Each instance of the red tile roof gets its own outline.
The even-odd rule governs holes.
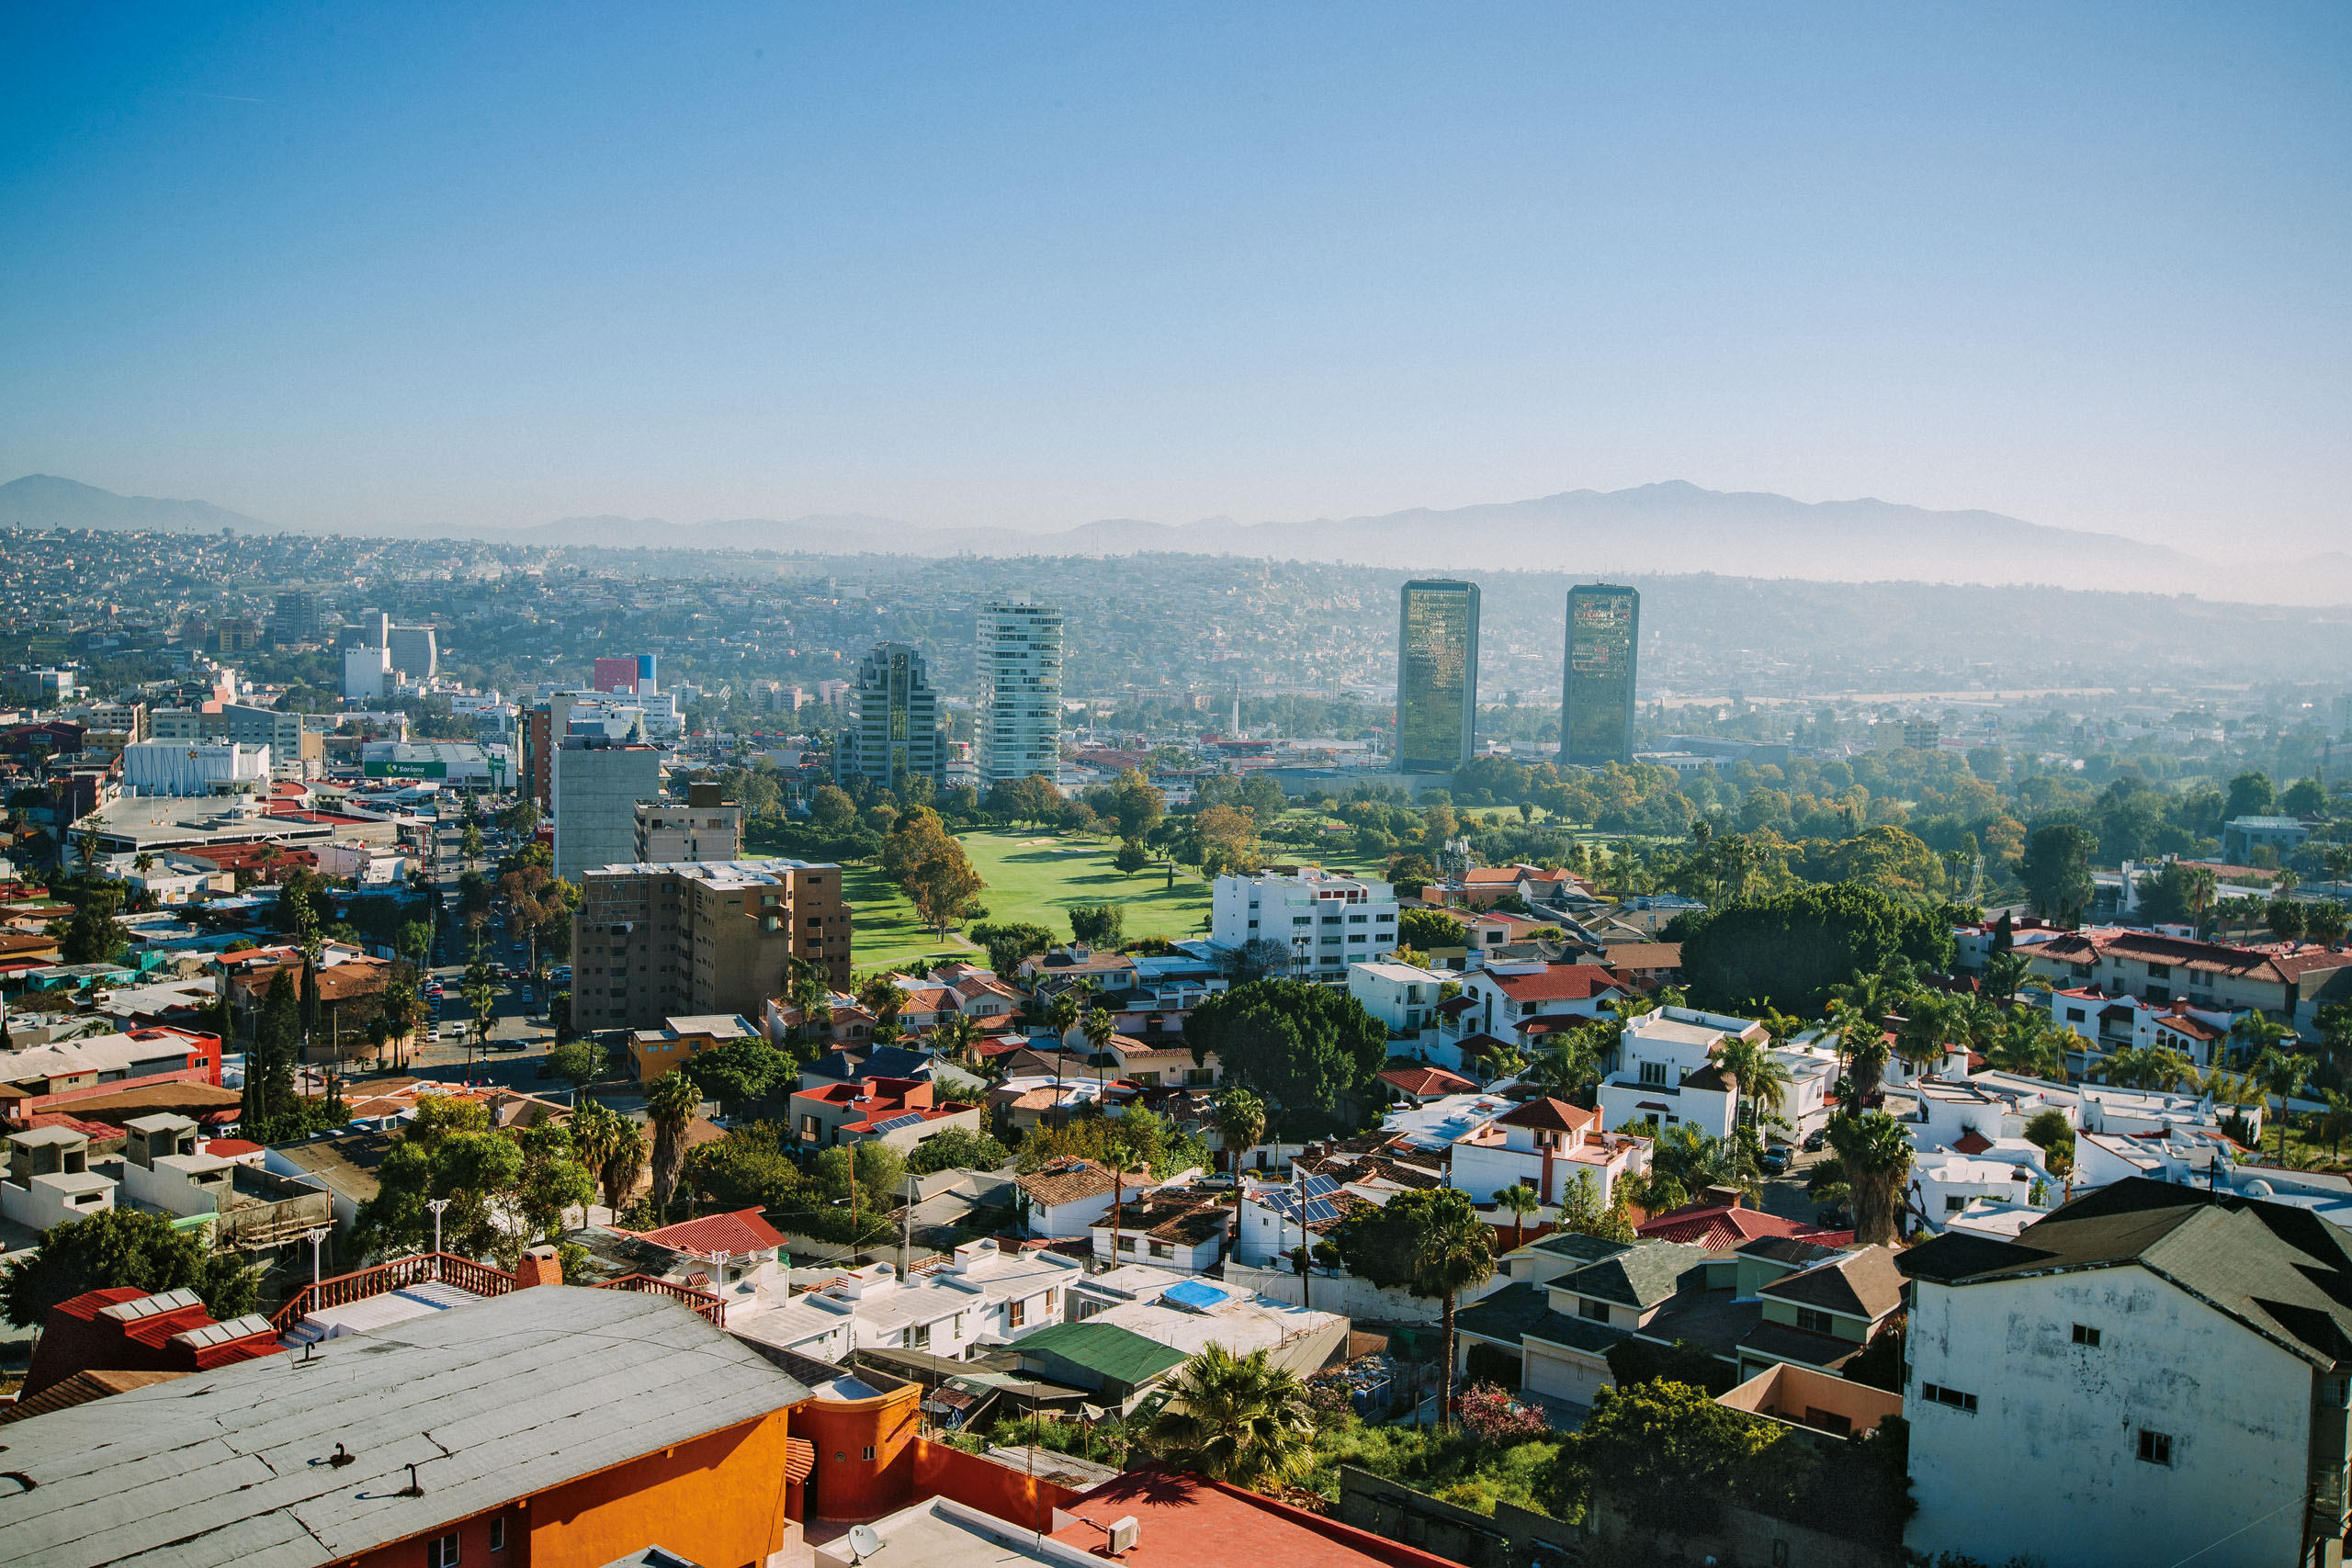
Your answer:
[[[1954,1152],[1973,1156],[1982,1153],[1993,1146],[1991,1140],[1985,1138],[1973,1127],[1966,1130],[1951,1146]]]
[[[1603,965],[1592,964],[1555,964],[1540,974],[1518,975],[1488,973],[1485,977],[1514,1001],[1589,1000],[1599,995],[1628,995],[1628,986]]]
[[[1476,1091],[1479,1086],[1472,1080],[1438,1067],[1426,1066],[1409,1066],[1385,1069],[1377,1077],[1408,1095],[1423,1096]]]
[[[1762,1237],[1783,1237],[1825,1243],[1831,1234],[1821,1227],[1745,1207],[1702,1201],[1663,1213],[1636,1227],[1636,1235],[1644,1239],[1704,1246],[1712,1251],[1724,1251]]]
[[[640,1235],[640,1238],[682,1254],[706,1254],[724,1248],[730,1256],[758,1250],[783,1247],[785,1238],[764,1222],[758,1208],[753,1207],[677,1224]]]
[[[1127,1516],[1141,1526],[1137,1542],[1116,1560],[1125,1568],[1198,1568],[1198,1564],[1273,1563],[1286,1568],[1452,1568],[1447,1560],[1254,1493],[1187,1473],[1148,1469],[1125,1473],[1080,1495],[1066,1510],[1077,1517],[1049,1539],[1082,1552],[1103,1555],[1108,1522]]]
[[[1499,1125],[1555,1131],[1596,1131],[1600,1130],[1600,1117],[1599,1111],[1586,1111],[1555,1099],[1544,1098],[1526,1101],[1496,1120]]]

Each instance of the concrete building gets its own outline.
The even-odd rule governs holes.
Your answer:
[[[2132,997],[2165,1009],[2177,999],[2192,1010],[2230,1013],[2256,1010],[2316,1039],[2320,1007],[2352,998],[2352,953],[2307,943],[2290,951],[2243,947],[2117,927],[2099,927],[2073,931],[2018,951],[2027,957],[2032,973],[2060,988],[2077,989],[2093,984],[2109,998]]]
[[[1530,1187],[1541,1207],[1548,1209],[1562,1203],[1583,1172],[1591,1176],[1595,1195],[1603,1205],[1610,1201],[1619,1177],[1647,1168],[1649,1140],[1605,1131],[1601,1114],[1549,1098],[1525,1100],[1453,1145],[1447,1183],[1471,1196],[1474,1202],[1487,1204],[1497,1190],[1514,1186]]]
[[[362,644],[345,648],[342,692],[345,700],[378,700],[385,694],[392,669],[388,649],[381,646]]]
[[[1639,628],[1639,592],[1629,587],[1589,583],[1570,589],[1567,599],[1561,761],[1591,767],[1632,761]]]
[[[1432,1060],[1428,1046],[1438,1038],[1438,1009],[1442,988],[1454,976],[1396,961],[1351,961],[1348,969],[1348,993],[1389,1029],[1391,1056],[1403,1055],[1424,1061]]]
[[[390,627],[388,635],[387,652],[390,668],[413,682],[430,681],[437,671],[437,641],[435,629],[430,626],[395,626]]]
[[[1401,586],[1397,684],[1396,768],[1405,773],[1448,773],[1468,762],[1475,751],[1480,597],[1476,584],[1453,580],[1414,580]]]
[[[2251,865],[2256,851],[2270,850],[2283,864],[2310,836],[2311,825],[2293,816],[2255,815],[2233,818],[2224,824],[2222,836],[2223,863],[2233,865]]]
[[[990,603],[979,614],[976,755],[978,786],[984,793],[994,784],[1040,774],[1051,781],[1058,777],[1064,619],[1057,607],[1048,604]]]
[[[618,863],[590,869],[582,877],[583,900],[574,922],[574,1020],[582,1031],[654,1028],[673,1016],[719,1015],[759,1018],[796,957],[823,964],[836,987],[848,984],[853,914],[842,899],[841,867],[785,860],[663,864]]]
[[[322,601],[318,593],[305,590],[288,590],[277,592],[267,625],[270,640],[280,648],[300,644],[322,644],[329,640],[331,632]]]
[[[1313,866],[1295,872],[1219,875],[1212,890],[1211,941],[1216,947],[1233,953],[1256,941],[1271,942],[1287,951],[1290,976],[1336,983],[1345,980],[1350,964],[1378,958],[1396,950],[1398,906],[1391,885],[1382,880],[1339,875]]]
[[[141,795],[202,796],[263,790],[270,780],[272,752],[268,747],[223,742],[156,741],[126,745],[121,755],[124,787]]]
[[[158,708],[147,715],[147,739],[158,741],[220,741],[269,748],[274,763],[298,760],[323,761],[323,735],[305,725],[303,714],[243,704],[225,704],[205,708]]]
[[[688,799],[683,803],[655,800],[639,801],[635,807],[635,858],[639,863],[667,863],[695,861],[733,861],[741,856],[741,808],[738,803],[724,799],[721,784],[696,781],[688,784]]]
[[[2132,1178],[2081,1198],[2004,1240],[1954,1230],[1901,1254],[1898,1265],[1912,1281],[1904,1415],[1909,1425],[1909,1472],[1917,1509],[1906,1530],[1906,1547],[1925,1554],[1948,1550],[1994,1562],[2027,1551],[2055,1568],[2114,1568],[2155,1562],[2314,1563],[2340,1562],[2352,1424],[2346,1390],[2352,1321],[2352,1258],[2342,1232],[2301,1209]]]
[[[567,735],[552,750],[550,784],[553,805],[553,868],[556,874],[577,884],[589,869],[634,861],[637,803],[661,797],[663,753],[649,745]]]
[[[865,777],[879,788],[895,790],[909,775],[921,775],[943,789],[946,782],[946,745],[939,719],[938,698],[929,683],[923,654],[908,643],[879,644],[860,661],[846,704],[846,725],[840,730],[834,762],[836,778]]]

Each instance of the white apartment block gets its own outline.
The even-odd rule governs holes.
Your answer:
[[[1351,960],[1348,971],[1349,994],[1387,1027],[1392,1043],[1391,1055],[1427,1054],[1424,1043],[1435,1043],[1439,1023],[1438,1006],[1442,987],[1457,976],[1399,962]]]
[[[979,615],[976,761],[979,789],[1040,773],[1051,781],[1059,775],[1063,639],[1063,618],[1057,607],[1044,604],[990,604]]]
[[[1311,866],[1288,874],[1263,873],[1254,876],[1220,875],[1212,893],[1211,941],[1215,946],[1233,952],[1256,940],[1271,941],[1288,950],[1290,976],[1336,983],[1346,980],[1350,964],[1394,953],[1396,943],[1398,905],[1391,885],[1385,881],[1338,875]]]

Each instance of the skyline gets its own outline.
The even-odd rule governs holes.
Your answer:
[[[0,475],[47,471],[126,493],[196,498],[279,523],[523,527],[576,514],[788,518],[837,512],[1046,532],[1105,518],[1283,520],[1365,515],[1679,479],[1713,489],[1985,510],[2194,551],[2329,548],[2352,478],[2343,310],[2352,22],[2313,6],[2159,16],[2111,6],[1894,17],[1821,6],[1764,18],[1725,8],[1675,26],[1647,15],[1316,11],[1160,21],[1076,10],[810,19],[430,9],[358,17],[264,6],[222,21],[163,11],[17,16],[9,25],[0,197],[19,219],[0,240]]]

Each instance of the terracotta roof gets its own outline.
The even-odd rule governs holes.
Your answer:
[[[639,1238],[682,1254],[706,1254],[724,1248],[730,1256],[782,1247],[785,1239],[764,1222],[758,1208],[754,1207],[712,1215],[639,1234]]]
[[[206,1144],[205,1152],[224,1158],[231,1158],[259,1152],[264,1148],[263,1145],[241,1139],[212,1139]]]
[[[1598,1130],[1600,1120],[1600,1111],[1583,1110],[1555,1099],[1543,1098],[1524,1102],[1497,1119],[1498,1125],[1567,1132]]]
[[[1610,945],[1606,954],[1607,967],[1621,970],[1650,970],[1680,969],[1682,958],[1682,945],[1679,943],[1651,942],[1627,942]]]
[[[1736,1250],[1747,1242],[1768,1238],[1809,1239],[1826,1235],[1817,1226],[1745,1207],[1699,1201],[1664,1213],[1636,1227],[1635,1234],[1645,1239],[1699,1245],[1712,1251]]]
[[[1016,1178],[1016,1184],[1043,1204],[1053,1206],[1112,1193],[1117,1184],[1111,1171],[1091,1160],[1071,1159],[1057,1161],[1039,1172]]]
[[[1541,974],[1519,975],[1487,973],[1484,977],[1514,1001],[1588,1000],[1603,994],[1626,994],[1626,984],[1600,964],[1579,963],[1550,964]]]
[[[1456,995],[1439,1003],[1436,1010],[1448,1018],[1457,1017],[1478,1005],[1467,996]]]
[[[1973,1127],[1968,1129],[1950,1145],[1954,1152],[1971,1156],[1980,1154],[1993,1146],[1991,1141],[1985,1138]]]
[[[2312,972],[2352,966],[2352,953],[2312,944],[2279,944],[2265,947],[2246,947],[2117,929],[2102,929],[2058,937],[2027,950],[2030,957],[2073,964],[2088,963],[2109,955],[2161,963],[2195,971],[2286,984]]]
[[[1421,1096],[1476,1091],[1479,1086],[1472,1080],[1443,1069],[1430,1066],[1413,1065],[1386,1068],[1377,1075],[1379,1079],[1409,1095]]]

